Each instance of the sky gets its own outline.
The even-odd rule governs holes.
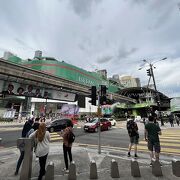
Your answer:
[[[3,56],[4,51],[9,51],[24,59],[30,58],[34,57],[34,50],[42,50],[43,56],[54,57],[59,60],[75,65],[89,71],[93,71],[102,69],[106,69],[109,77],[115,74],[125,75],[129,75],[140,78],[142,87],[148,83],[148,77],[145,70],[149,68],[149,63],[154,64],[154,72],[157,89],[169,97],[176,97],[180,96],[180,6],[180,0],[28,0],[0,0],[0,57]],[[158,61],[165,57],[168,58],[163,61]],[[148,62],[145,64],[142,63],[144,59]],[[142,69],[138,70],[140,66]]]

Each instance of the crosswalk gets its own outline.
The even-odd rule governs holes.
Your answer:
[[[58,141],[56,142],[61,141],[63,140],[62,135],[61,137],[58,133],[54,132],[52,133],[50,133],[51,138],[51,142]]]
[[[162,131],[162,135],[160,137],[161,150],[161,154],[172,155],[176,156],[180,156],[180,129],[167,129]],[[140,141],[138,147],[138,151],[144,152],[148,152],[147,146],[147,142],[145,140],[141,140],[143,141]]]

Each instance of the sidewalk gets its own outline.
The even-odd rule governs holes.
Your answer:
[[[113,158],[118,162],[119,171],[120,175],[120,179],[127,180],[134,179],[131,175],[131,168],[130,163],[131,159],[126,157],[126,155],[111,155],[111,153],[103,150],[101,154],[97,154],[97,149],[93,149],[85,147],[81,147],[76,144],[74,144],[72,152],[73,154],[73,160],[75,161],[76,167],[77,176],[77,180],[84,180],[89,179],[90,163],[91,160],[95,160],[97,165],[98,173],[98,179],[105,180],[111,180],[110,173],[111,169],[110,165]],[[16,162],[19,156],[19,152],[17,148],[0,149],[0,180],[18,180],[20,176],[14,176],[15,166],[16,168]],[[47,163],[51,161],[54,163],[55,171],[55,180],[61,179],[64,180],[68,179],[68,175],[63,173],[64,164],[62,147],[62,143],[51,143],[50,148],[50,152],[48,158]],[[149,166],[149,161],[145,161],[144,159],[139,158],[138,160],[142,177],[135,179],[147,180],[154,180],[159,179],[168,180],[172,179],[175,180],[180,178],[173,176],[170,161],[162,166],[163,177],[158,178],[153,175]],[[33,180],[37,179],[39,168],[39,162],[33,156],[32,173],[32,178]]]

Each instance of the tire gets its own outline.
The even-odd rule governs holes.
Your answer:
[[[52,126],[50,129],[50,133],[54,132],[54,128]]]
[[[116,123],[114,123],[114,126],[116,126]]]

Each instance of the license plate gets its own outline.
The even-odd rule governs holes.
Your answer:
[[[88,130],[88,128],[83,128],[86,130]]]

